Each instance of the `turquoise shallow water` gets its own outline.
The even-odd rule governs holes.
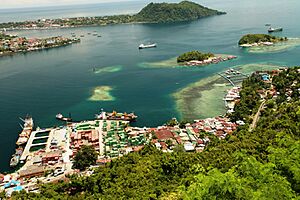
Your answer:
[[[263,4],[260,0],[248,1],[230,0],[226,1],[216,0],[205,0],[200,3],[228,12],[226,15],[205,18],[196,22],[159,25],[116,25],[110,26],[41,31],[25,31],[15,32],[19,35],[31,37],[46,37],[52,35],[59,35],[70,36],[71,31],[84,36],[81,43],[66,47],[0,58],[0,138],[0,171],[8,170],[9,159],[14,150],[14,144],[20,130],[18,117],[30,114],[34,117],[36,126],[44,127],[59,124],[55,119],[55,115],[59,112],[67,114],[71,112],[74,119],[92,119],[95,113],[102,108],[109,110],[115,109],[128,112],[133,111],[140,116],[136,125],[143,126],[155,126],[161,124],[172,117],[180,116],[172,99],[171,94],[191,83],[236,65],[265,62],[273,64],[293,66],[299,64],[299,56],[300,48],[296,47],[283,52],[262,54],[251,54],[237,47],[237,42],[241,35],[248,33],[262,33],[266,32],[265,22],[284,27],[284,32],[277,34],[289,37],[300,37],[300,30],[299,23],[295,20],[300,15],[297,10],[300,6],[300,2],[296,0],[290,0],[286,3],[279,0],[266,0]],[[195,69],[180,68],[152,69],[139,67],[142,62],[154,62],[171,58],[181,53],[194,49],[213,52],[237,55],[240,59]],[[112,93],[116,101],[96,102],[87,100],[92,95],[93,87],[107,85],[116,88]],[[112,73],[93,73],[93,67],[102,67],[122,65],[122,70]],[[140,51],[136,48],[139,44],[148,41],[154,41],[158,43],[158,48]],[[87,34],[86,33],[96,31],[103,36],[99,38]],[[51,11],[44,11],[44,15],[51,16]],[[119,9],[114,3],[110,9]],[[11,14],[11,19],[15,19],[17,14]],[[132,5],[128,4],[126,9]],[[53,16],[57,16],[56,12]]]

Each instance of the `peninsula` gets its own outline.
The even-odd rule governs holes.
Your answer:
[[[244,35],[238,42],[239,46],[244,47],[261,46],[269,46],[274,44],[275,43],[286,41],[288,40],[287,37],[278,37],[266,34],[246,34],[248,35]]]
[[[236,56],[228,55],[216,55],[212,53],[206,53],[198,51],[192,51],[184,53],[177,57],[177,63],[189,66],[201,66],[211,64],[216,64],[220,62],[229,60],[237,58]]]
[[[0,25],[0,29],[9,30],[43,29],[60,28],[64,28],[86,26],[97,26],[113,24],[138,23],[167,23],[187,21],[196,20],[205,17],[217,15],[226,14],[226,13],[211,9],[189,1],[183,1],[179,3],[151,3],[142,9],[139,13],[132,15],[122,15],[106,16],[84,17],[69,18],[53,19],[41,19],[34,21],[15,22],[1,23]]]
[[[29,39],[25,37],[19,37],[15,35],[8,35],[4,33],[0,33],[0,56],[9,55],[16,53],[22,52],[24,53],[26,52],[52,48],[64,46],[79,42],[80,42],[80,39],[74,38],[76,39],[72,39],[61,37],[61,36],[46,38],[40,39],[42,38],[33,38]]]

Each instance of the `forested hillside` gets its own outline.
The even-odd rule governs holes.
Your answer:
[[[175,22],[195,20],[204,17],[215,15],[225,14],[226,13],[215,10],[210,9],[190,1],[183,1],[179,3],[150,3],[137,14],[134,17],[134,21],[142,22],[157,23],[164,23]]]

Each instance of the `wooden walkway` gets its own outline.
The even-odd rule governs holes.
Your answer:
[[[222,74],[220,73],[217,74],[219,75],[225,79],[225,80],[229,81],[232,86],[235,86],[235,84],[228,78]]]

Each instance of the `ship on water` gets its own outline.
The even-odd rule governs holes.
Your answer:
[[[23,129],[21,133],[20,132],[19,137],[16,143],[16,145],[20,146],[26,144],[28,140],[33,129],[34,125],[32,117],[28,116],[27,115],[25,119],[20,118],[24,123],[24,125],[20,127],[24,128]]]
[[[125,113],[127,112],[122,113],[118,113],[115,111],[114,111],[110,113],[102,111],[104,110],[102,109],[100,113],[101,114],[96,114],[96,119],[107,120],[117,120],[128,121],[132,122],[136,120],[137,118],[137,117],[133,112],[131,113]]]
[[[71,114],[69,114],[69,117],[65,117],[60,113],[59,112],[56,116],[56,119],[63,121],[70,122],[72,121]]]
[[[138,48],[140,49],[153,48],[157,47],[157,44],[155,43],[151,43],[147,44],[140,44]]]
[[[274,28],[270,27],[268,30],[269,33],[275,32],[279,32],[283,31],[283,28],[282,27]]]

